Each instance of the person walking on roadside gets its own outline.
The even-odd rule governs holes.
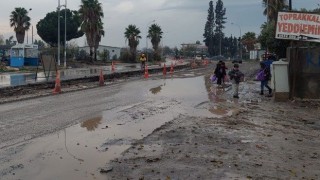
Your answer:
[[[267,88],[269,93],[268,96],[272,96],[272,89],[268,86],[268,82],[270,79],[271,78],[270,67],[267,67],[269,66],[262,62],[260,64],[261,69],[260,69],[258,74],[257,77],[258,80],[261,81],[261,85],[260,86],[261,88],[260,95],[264,95],[264,87],[266,87]]]
[[[146,60],[145,54],[141,54],[140,59],[139,58],[141,65],[141,70],[144,70],[145,68],[145,63],[147,59]]]
[[[225,62],[222,61],[221,64],[221,68],[223,68],[225,73],[223,78],[222,79],[222,85],[224,85],[226,84],[224,83],[229,81],[227,74],[228,69],[226,65],[225,66]]]
[[[217,81],[218,87],[222,87],[222,81],[224,77],[226,74],[225,66],[224,66],[222,61],[219,61],[217,64],[216,68],[215,69],[214,73],[217,78]]]
[[[232,83],[233,94],[233,98],[239,98],[238,92],[239,90],[239,85],[243,78],[244,78],[244,74],[239,70],[239,66],[238,64],[234,64],[234,66],[232,70],[231,71],[230,70],[228,74]]]

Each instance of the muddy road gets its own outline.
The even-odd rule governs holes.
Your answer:
[[[0,105],[0,179],[80,179],[207,179],[319,179],[319,148],[320,143],[319,102],[296,102],[276,103],[270,98],[258,95],[260,85],[251,78],[258,66],[256,62],[246,62],[239,67],[246,73],[246,81],[240,85],[240,99],[233,99],[230,86],[222,89],[207,81],[213,68],[206,68],[175,72],[174,77],[165,79],[160,75],[153,75],[147,80],[139,77],[130,79],[119,80],[104,87],[93,88],[81,91],[9,103]]]

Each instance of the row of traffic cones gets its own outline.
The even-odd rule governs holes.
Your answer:
[[[203,65],[207,66],[209,63],[210,62],[206,59],[204,60],[203,61]]]
[[[146,79],[149,78],[148,67],[149,66],[145,65],[145,69],[144,76]],[[174,70],[174,66],[172,62],[171,64],[170,71],[170,75],[173,75]],[[164,63],[163,71],[163,75],[166,76],[167,72],[166,64]]]
[[[55,82],[55,86],[53,90],[53,94],[57,94],[62,92],[61,89],[61,88],[60,71],[57,71],[56,79]],[[104,86],[105,84],[103,72],[102,68],[100,71],[99,82],[99,86]],[[145,69],[144,76],[146,79],[149,78],[148,67],[146,64]],[[173,63],[171,63],[170,74],[171,75],[173,74],[174,68]],[[164,76],[166,76],[166,70],[167,72],[166,65],[167,64],[164,64],[163,73]],[[111,69],[113,73],[115,70],[114,64],[112,61],[112,64]]]
[[[61,71],[57,71],[56,75],[55,86],[53,90],[53,94],[57,94],[62,92],[61,87],[60,72]],[[103,86],[105,85],[103,73],[103,71],[101,68],[99,79],[99,86]]]
[[[163,75],[166,76],[167,72],[166,64],[164,63],[163,71]],[[171,64],[170,71],[170,75],[172,75],[174,71],[174,66],[172,62]]]

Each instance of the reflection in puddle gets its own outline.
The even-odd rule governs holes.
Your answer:
[[[162,87],[161,89],[162,85],[159,86],[154,88],[149,89],[151,90],[149,91],[153,93],[151,94],[157,94],[161,91]]]
[[[225,115],[229,113],[229,111],[225,109],[219,108],[210,108],[209,111],[214,114],[219,115]]]
[[[95,117],[97,118],[93,118],[86,121],[82,123],[81,122],[81,127],[85,128],[84,127],[89,131],[93,131],[97,128],[99,124],[101,124],[102,117]]]

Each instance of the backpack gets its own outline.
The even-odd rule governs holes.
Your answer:
[[[257,74],[256,76],[256,80],[261,81],[265,80],[265,68],[264,70],[260,70]]]

